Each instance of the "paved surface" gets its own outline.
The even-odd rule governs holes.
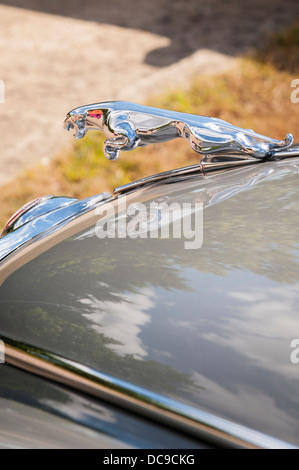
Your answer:
[[[150,94],[182,83],[196,73],[217,72],[233,66],[235,57],[249,48],[258,46],[269,33],[299,18],[299,0],[250,0],[221,2],[221,0],[190,0],[186,1],[170,0],[128,0],[124,2],[120,0],[88,0],[84,2],[76,0],[53,1],[43,0],[12,0],[0,2],[0,78],[5,84],[5,103],[0,103],[0,184],[12,179],[19,170],[39,160],[48,159],[71,139],[63,130],[62,122],[67,111],[79,105],[99,101],[120,99],[141,102]]]

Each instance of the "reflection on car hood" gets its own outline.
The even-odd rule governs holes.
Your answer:
[[[32,252],[20,262],[2,269],[1,306],[1,335],[42,348],[142,387],[293,443],[299,444],[297,432],[299,414],[298,381],[298,366],[290,361],[290,343],[298,334],[299,273],[298,264],[299,245],[298,238],[299,209],[298,160],[267,163],[207,177],[195,177],[169,185],[165,183],[131,193],[128,197],[130,203],[141,201],[148,205],[151,201],[168,202],[203,203],[203,246],[197,250],[185,250],[183,239],[126,238],[100,239],[94,234],[98,217],[93,209],[84,216],[84,228],[77,226],[44,241],[43,248]]]

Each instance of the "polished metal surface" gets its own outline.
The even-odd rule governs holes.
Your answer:
[[[256,170],[256,160],[252,160],[252,169],[244,172],[245,179],[244,183],[242,176],[240,180],[240,174],[242,165],[238,165],[233,172],[231,171],[233,164],[229,166],[224,162],[218,166],[216,172],[214,164],[206,166],[204,172],[201,164],[197,164],[168,171],[146,177],[118,187],[114,189],[113,194],[118,195],[126,193],[153,185],[166,183],[173,183],[196,177],[204,178],[211,178],[216,177],[218,181],[223,181],[222,187],[228,182],[228,187],[233,187],[233,181],[238,181],[237,186],[241,190],[248,181],[248,175],[253,174],[253,184],[255,184],[262,178],[275,174],[281,174],[286,169],[299,173],[298,164],[298,160],[293,158],[285,162],[281,161],[277,166],[270,162],[265,161],[263,166]],[[289,158],[299,155],[298,147],[291,148],[287,156]],[[285,155],[282,155],[282,161]]]
[[[208,173],[225,171],[233,168],[257,163],[257,160],[253,158],[244,159],[240,160],[237,156],[233,160],[233,155],[228,156],[224,154],[216,156],[212,155],[211,156],[205,155],[199,164],[193,165],[171,170],[157,174],[152,175],[123,185],[114,189],[113,194],[116,195],[123,193],[165,180],[170,180],[178,181],[179,178],[185,178],[193,175],[202,173],[203,175],[207,175]],[[272,160],[276,159],[281,160],[285,158],[290,158],[299,156],[299,146],[297,145],[285,150],[276,151],[273,153]]]
[[[103,193],[83,200],[79,200],[72,198],[48,196],[33,201],[27,204],[13,215],[6,224],[1,235],[0,242],[0,262],[9,255],[42,237],[54,232],[70,221],[111,197],[111,193]]]
[[[35,243],[17,251],[6,262],[0,264],[1,302],[0,336],[67,360],[111,379],[136,387],[180,405],[174,413],[179,414],[181,405],[195,409],[298,446],[298,376],[296,366],[290,360],[290,342],[298,329],[299,274],[298,263],[298,182],[299,158],[288,158],[277,162],[269,161],[219,173],[167,179],[127,192],[127,203],[143,202],[148,208],[152,201],[189,203],[201,202],[204,206],[203,245],[198,251],[184,249],[183,240],[173,238],[165,239],[99,239],[96,235],[96,225],[110,217],[92,209],[41,241],[37,251]],[[125,193],[108,201],[116,207]],[[123,214],[116,212],[116,222],[122,220]],[[8,235],[13,239],[21,228]]]
[[[193,175],[193,176],[197,174],[201,176],[201,165],[197,164],[164,172],[146,177],[118,187],[114,189],[113,194],[116,195],[127,192],[160,182],[162,182],[166,180],[170,180],[175,179],[176,180],[180,177],[186,178],[189,175]]]
[[[6,339],[6,360],[10,364],[38,375],[87,393],[141,415],[158,421],[198,438],[204,443],[236,448],[252,448],[288,449],[297,448],[290,444],[237,424],[184,404],[116,378],[99,372],[84,365],[64,358],[55,354]]]
[[[15,213],[11,217],[7,222],[1,234],[0,238],[15,230],[25,224],[39,216],[57,209],[68,205],[78,200],[73,198],[63,197],[56,197],[52,195],[48,195],[33,200],[27,203],[23,206]]]
[[[278,150],[288,148],[293,142],[293,136],[289,133],[284,140],[280,141],[256,133],[252,130],[236,127],[220,119],[177,112],[140,105],[128,102],[116,101],[92,104],[76,108],[69,112],[64,123],[66,130],[73,130],[77,139],[83,138],[88,130],[98,130],[103,131],[107,139],[104,145],[104,155],[111,160],[117,159],[121,150],[127,151],[152,143],[160,143],[180,137],[186,139],[193,150],[201,155],[210,154],[227,153],[226,162],[230,162],[230,155],[235,164],[240,161],[270,157]]]
[[[298,143],[293,145],[288,148],[284,149],[277,149],[273,154],[273,159],[281,159],[285,158],[298,157],[299,155],[299,145]]]
[[[57,415],[40,409],[36,406],[32,406],[31,397],[28,398],[29,403],[20,403],[15,400],[0,397],[0,449],[108,449],[118,449],[120,448],[133,449],[120,439],[113,438],[104,433],[97,432],[83,425],[77,424],[70,420],[64,419]]]
[[[209,447],[197,439],[183,433],[142,417],[95,397],[54,381],[7,364],[1,366],[0,373],[0,448],[89,448],[122,449],[127,448],[160,449],[185,449],[204,448]]]

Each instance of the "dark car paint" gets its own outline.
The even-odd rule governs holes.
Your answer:
[[[290,361],[292,339],[298,337],[299,326],[298,307],[299,300],[298,237],[299,210],[298,159],[290,162],[266,163],[206,178],[198,176],[172,184],[161,183],[129,194],[129,202],[141,201],[148,205],[151,201],[203,202],[205,208],[203,218],[203,246],[197,250],[185,250],[183,239],[130,239],[98,239],[94,229],[99,218],[93,210],[84,220],[84,229],[78,225],[74,233],[54,236],[48,246],[46,241],[39,255],[34,254],[34,243],[32,247],[32,259],[6,273],[4,264],[1,275],[4,280],[0,292],[1,318],[0,331],[3,336],[51,351],[103,372],[184,403],[298,445],[299,388],[298,367]]]

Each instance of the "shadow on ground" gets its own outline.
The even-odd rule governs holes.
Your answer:
[[[77,0],[54,0],[50,2],[46,0],[2,0],[2,4],[89,21],[143,30],[170,38],[170,46],[152,50],[148,53],[144,60],[146,64],[158,67],[167,66],[194,53],[199,49],[208,49],[234,56],[244,53],[250,48],[259,48],[267,36],[289,23],[299,18],[299,0],[273,0],[269,1],[265,0],[229,0],[225,2],[218,0],[188,0],[188,2],[180,0],[153,0],[149,2],[145,0],[114,0],[110,3],[105,0],[88,0],[84,2]]]

